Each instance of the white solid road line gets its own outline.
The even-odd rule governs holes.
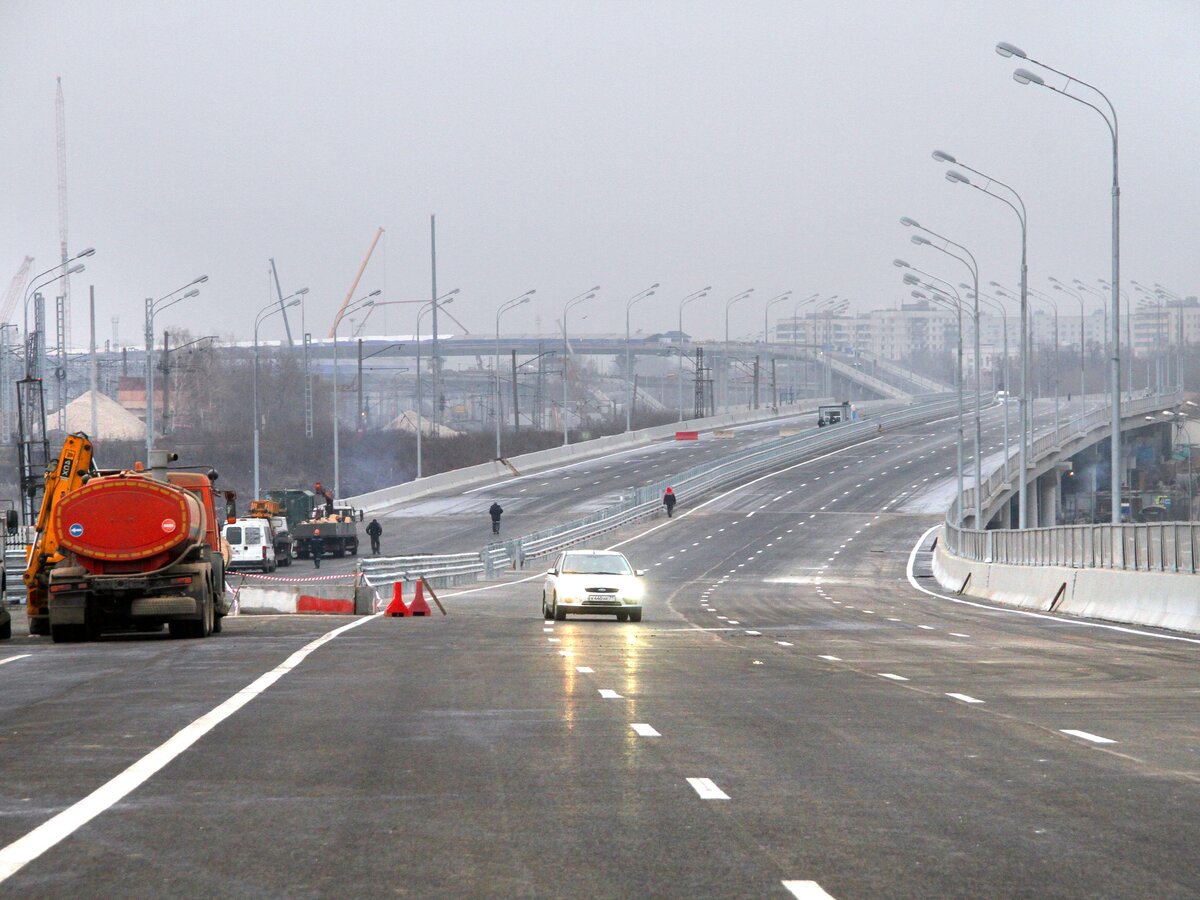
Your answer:
[[[687,781],[695,790],[701,799],[712,800],[728,800],[730,798],[708,778],[692,778],[688,777]]]
[[[657,737],[661,736],[658,731],[648,724],[642,723],[635,723],[630,725],[638,736],[645,737]]]
[[[1066,734],[1099,744],[1115,744],[1117,741],[1084,731],[1072,729],[1059,729],[1062,733]]]
[[[599,693],[602,699],[622,699],[622,695],[611,689],[599,689]]]
[[[798,900],[835,900],[817,882],[809,880],[783,880],[782,885]]]
[[[968,704],[983,704],[985,701],[963,694],[959,693],[947,692],[946,696],[956,699]]]
[[[378,613],[354,621],[330,631],[293,653],[278,666],[255,679],[252,683],[179,731],[169,739],[84,798],[61,812],[19,839],[0,849],[0,883],[102,813],[126,797],[189,748],[220,723],[264,692],[272,685],[294,669],[312,652],[345,632],[378,618],[383,614]]]
[[[32,656],[32,654],[21,654],[10,657],[4,659],[0,659],[0,665],[2,665]]]
[[[903,676],[898,675],[893,673],[878,673],[880,677],[896,681],[908,681],[909,679]]]

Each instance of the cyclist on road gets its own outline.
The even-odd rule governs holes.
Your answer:
[[[501,517],[503,510],[499,503],[494,501],[488,511],[492,522],[492,530],[493,534],[499,534]]]

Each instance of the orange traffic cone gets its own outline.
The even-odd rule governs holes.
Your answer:
[[[393,596],[391,601],[385,611],[385,616],[392,617],[405,617],[411,615],[409,608],[406,606],[402,599],[402,582],[398,581],[393,584]]]
[[[423,579],[418,579],[416,583],[416,592],[415,597],[410,607],[410,615],[415,616],[431,616],[431,609],[424,597],[423,587],[424,585]]]

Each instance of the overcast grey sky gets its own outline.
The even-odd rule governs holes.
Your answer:
[[[1110,144],[1103,121],[1085,106],[1011,79],[1014,62],[992,51],[1000,39],[1104,89],[1121,116],[1122,280],[1158,281],[1183,293],[1198,293],[1195,235],[1200,234],[1200,89],[1195,50],[1200,4],[1192,2],[624,2],[65,2],[0,0],[0,130],[6,215],[0,223],[0,284],[4,287],[26,253],[44,270],[58,259],[54,99],[57,74],[66,93],[71,248],[98,248],[74,282],[76,344],[82,339],[87,284],[96,284],[102,340],[119,314],[123,344],[141,342],[143,297],[162,295],[203,272],[211,276],[200,299],[172,307],[158,322],[250,337],[254,311],[270,300],[267,258],[276,258],[286,292],[308,285],[308,330],[325,333],[378,227],[387,229],[358,293],[380,288],[391,301],[429,297],[428,215],[438,213],[439,288],[462,288],[452,310],[473,331],[492,333],[497,304],[534,287],[538,300],[507,315],[504,331],[554,330],[564,300],[599,282],[601,297],[572,313],[572,331],[624,330],[624,299],[658,280],[660,293],[635,308],[634,329],[673,329],[680,297],[711,283],[713,295],[688,307],[685,328],[698,336],[722,336],[725,298],[753,285],[756,298],[736,306],[734,334],[761,329],[763,300],[783,291],[840,293],[860,310],[895,305],[908,294],[891,260],[898,256],[957,281],[962,275],[936,251],[914,247],[897,219],[906,214],[974,249],[986,280],[1017,281],[1019,233],[1011,211],[967,187],[948,184],[929,151],[939,147],[1017,187],[1029,207],[1031,284],[1110,275]],[[412,332],[414,306],[392,306],[368,331]],[[263,326],[263,337],[282,336],[278,317]]]

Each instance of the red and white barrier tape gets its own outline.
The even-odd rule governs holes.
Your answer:
[[[261,581],[283,583],[329,582],[343,580],[352,580],[358,577],[358,573],[354,572],[324,576],[292,577],[284,577],[243,572],[230,573],[230,577],[246,578]]]

